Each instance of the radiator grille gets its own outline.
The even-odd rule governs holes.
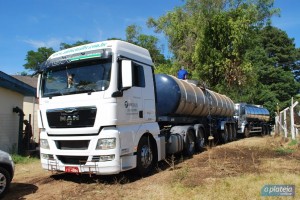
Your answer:
[[[70,141],[66,141],[60,140],[62,141],[55,141],[57,149],[66,150],[87,150],[89,145],[90,140],[78,140]]]
[[[89,127],[93,127],[94,125],[95,120],[97,111],[97,107],[68,107],[70,108],[51,109],[47,110],[46,114],[47,116],[48,123],[51,129],[52,128],[72,128]]]
[[[67,164],[78,164],[85,165],[88,158],[88,156],[57,156],[57,157],[62,163]]]

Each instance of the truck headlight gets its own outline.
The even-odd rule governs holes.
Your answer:
[[[97,143],[96,149],[101,150],[114,149],[116,146],[116,138],[101,138],[103,139],[99,139]]]
[[[40,157],[43,159],[49,159],[49,155],[47,154],[42,154],[41,152]]]
[[[99,162],[102,162],[111,161],[115,159],[115,155],[114,154],[112,155],[101,155],[99,158]]]
[[[50,149],[47,139],[40,139],[40,147],[46,149]]]

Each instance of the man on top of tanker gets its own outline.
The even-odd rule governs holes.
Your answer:
[[[187,78],[188,73],[187,70],[184,69],[184,67],[183,65],[179,71],[178,70],[177,76],[179,79],[186,80]]]

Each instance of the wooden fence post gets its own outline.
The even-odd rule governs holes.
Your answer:
[[[292,96],[291,104],[291,108],[290,112],[291,118],[291,130],[292,140],[295,140],[295,134],[294,119],[294,108],[298,103],[298,102],[297,100],[294,104],[293,102],[293,98]]]

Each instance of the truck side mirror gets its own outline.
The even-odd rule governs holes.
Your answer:
[[[122,60],[122,85],[123,89],[127,89],[133,86],[133,78],[132,74],[133,76],[132,69],[132,61],[130,60]]]

